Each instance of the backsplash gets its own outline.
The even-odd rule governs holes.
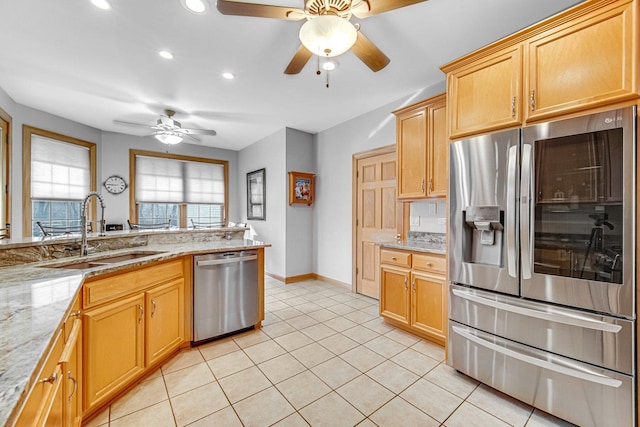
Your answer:
[[[407,236],[407,240],[409,240],[423,243],[427,243],[437,245],[442,245],[446,244],[446,234],[442,233],[427,232],[417,231],[409,231]]]
[[[410,230],[433,233],[446,233],[446,200],[442,199],[437,200],[414,202],[410,204]]]

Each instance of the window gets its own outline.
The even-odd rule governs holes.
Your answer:
[[[25,184],[23,188],[25,201],[23,229],[24,236],[42,236],[42,232],[37,225],[38,221],[45,225],[61,227],[71,227],[80,225],[81,205],[86,194],[95,189],[96,144],[31,127],[25,125],[23,129],[23,147]],[[95,213],[93,205],[87,216]]]
[[[156,223],[170,221],[171,225],[185,228],[191,226],[192,222],[216,223],[224,225],[227,217],[228,161],[134,150],[130,150],[130,160],[132,167],[132,175],[130,179],[133,188],[130,193],[131,201],[130,221],[137,223]]]
[[[11,118],[4,110],[0,109],[0,192],[0,239],[10,237],[10,208],[9,185],[10,146],[9,137]]]

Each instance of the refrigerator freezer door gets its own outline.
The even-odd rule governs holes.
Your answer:
[[[560,307],[463,287],[450,285],[450,318],[465,325],[537,348],[592,364],[632,375],[635,371],[633,342],[635,330],[633,321]]]
[[[554,415],[584,427],[617,426],[635,426],[635,395],[633,377],[545,352],[520,344],[450,321],[449,326],[449,364],[458,370],[494,388]]]
[[[450,149],[450,196],[449,247],[449,280],[453,282],[515,295],[519,295],[519,288],[517,267],[518,239],[516,224],[518,206],[515,197],[519,172],[518,166],[520,133],[518,128],[493,134],[484,135],[452,143]]]

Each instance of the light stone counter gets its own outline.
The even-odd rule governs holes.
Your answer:
[[[69,257],[28,263],[0,268],[0,425],[4,425],[14,418],[21,403],[36,378],[36,371],[49,351],[55,332],[62,324],[85,279],[107,273],[182,256],[236,250],[263,248],[271,245],[251,240],[241,240],[243,230],[231,230],[232,240],[221,239],[205,241],[205,234],[188,233],[136,234],[135,239],[147,236],[144,246],[134,245],[137,250],[163,252],[158,254],[108,265],[79,270],[55,268],[56,265],[66,264],[81,258]],[[107,251],[84,257],[82,261],[130,252],[132,248],[125,245],[126,249]],[[21,242],[4,246],[11,249],[22,248],[28,251],[34,248]],[[96,244],[95,239],[89,243]]]
[[[409,231],[407,240],[394,240],[387,242],[381,242],[376,244],[383,248],[399,249],[417,252],[433,253],[436,254],[446,255],[446,235],[441,233],[420,232],[414,231]]]

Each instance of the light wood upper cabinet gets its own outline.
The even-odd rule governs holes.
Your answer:
[[[146,365],[149,366],[162,359],[178,348],[183,341],[184,337],[184,279],[177,279],[146,292],[146,337],[145,341],[146,349]]]
[[[398,163],[397,181],[398,185],[398,199],[405,199],[414,200],[429,197],[446,197],[448,181],[447,176],[447,165],[448,139],[446,135],[446,96],[443,94],[395,111],[396,119],[396,136]]]
[[[449,122],[449,137],[454,139],[551,119],[564,115],[638,97],[638,29],[637,4],[630,0],[588,0],[554,16],[441,67],[447,75]]]
[[[539,119],[601,104],[635,97],[637,90],[633,72],[638,60],[633,47],[637,44],[633,23],[633,2],[623,1],[599,9],[535,37],[526,43],[526,95],[528,99],[526,111],[527,120]]]
[[[442,96],[440,100],[430,105],[428,109],[429,117],[429,158],[427,195],[430,197],[446,197],[448,189],[448,166],[449,140],[447,136],[447,118],[446,97]]]
[[[514,46],[482,58],[469,64],[453,70],[447,75],[450,134],[450,138],[454,139],[495,129],[507,128],[521,124],[522,120],[521,108],[519,108],[522,76],[521,46]]]

